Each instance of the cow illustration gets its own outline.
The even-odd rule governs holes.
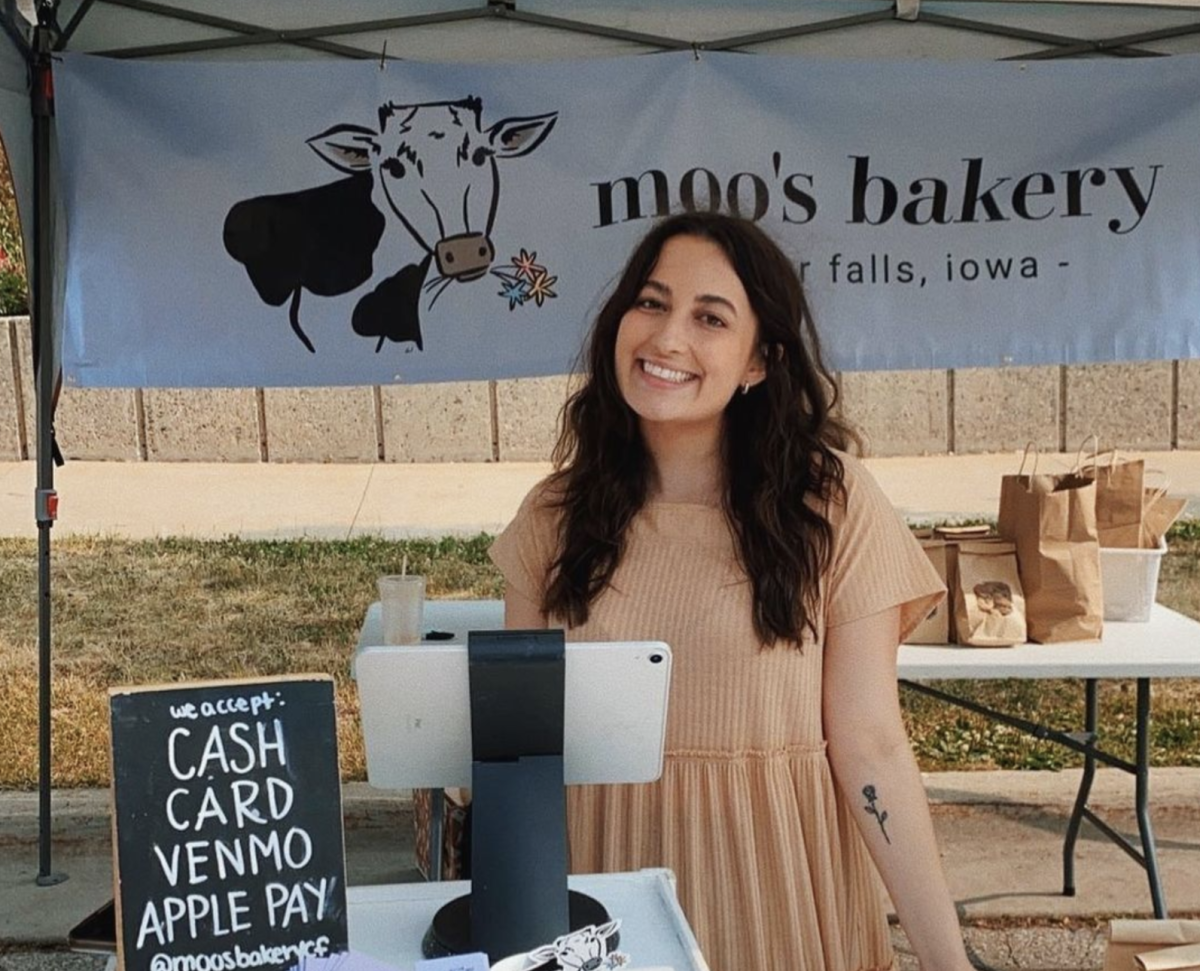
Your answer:
[[[554,128],[558,113],[506,118],[482,129],[482,100],[470,97],[461,100],[411,104],[389,103],[379,109],[377,129],[340,123],[307,140],[307,144],[346,178],[297,192],[255,197],[233,205],[223,225],[226,252],[243,264],[261,300],[274,307],[288,303],[291,328],[311,353],[316,349],[302,328],[299,315],[302,290],[324,297],[344,294],[375,278],[375,254],[385,233],[400,230],[421,249],[414,261],[389,274],[357,302],[350,321],[356,334],[377,339],[377,353],[385,341],[410,342],[423,349],[420,315],[421,296],[428,293],[430,308],[451,283],[477,280],[487,274],[496,255],[492,235],[500,197],[499,161],[532,153]]]
[[[589,925],[558,938],[552,943],[538,948],[528,954],[526,964],[529,968],[554,967],[566,971],[605,971],[625,965],[629,957],[618,950],[620,919],[615,919],[601,925]]]

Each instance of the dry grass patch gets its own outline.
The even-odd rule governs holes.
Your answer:
[[[322,671],[335,677],[342,768],[346,778],[364,778],[365,766],[356,692],[347,672],[359,628],[380,573],[399,572],[407,555],[409,571],[426,574],[430,597],[493,597],[501,595],[499,576],[486,558],[487,537],[466,540],[392,542],[376,539],[330,542],[300,541],[274,542],[166,540],[66,539],[55,543],[53,555],[53,718],[54,784],[60,786],[105,785],[108,779],[106,692],[111,686]],[[8,756],[0,767],[0,787],[30,787],[37,783],[37,637],[35,544],[31,541],[0,539],[0,707],[8,714],[0,723],[0,749]]]
[[[110,686],[322,671],[335,677],[343,778],[363,779],[365,768],[357,695],[347,668],[378,575],[398,571],[407,554],[410,571],[425,574],[431,598],[500,597],[503,583],[486,556],[488,536],[465,540],[391,542],[378,539],[273,542],[72,538],[55,542],[53,557],[54,665],[53,694],[54,785],[97,786],[108,784],[107,690]],[[0,539],[0,748],[0,787],[33,788],[37,779],[37,676],[36,559],[33,541]],[[1055,768],[1079,762],[1070,752],[929,699],[905,694],[905,715],[922,768]],[[958,682],[953,689],[987,704],[1069,730],[1082,726],[1082,685],[1077,682]],[[1155,764],[1200,765],[1200,684],[1193,680],[1154,683],[1153,756]],[[1162,572],[1160,600],[1190,615],[1200,617],[1200,527],[1188,523],[1176,533]],[[1130,682],[1101,683],[1106,748],[1132,756],[1134,693]]]

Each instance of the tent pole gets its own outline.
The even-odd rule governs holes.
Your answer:
[[[39,867],[36,884],[49,887],[65,880],[67,875],[52,871],[51,795],[52,783],[51,736],[51,599],[50,550],[51,530],[58,506],[54,483],[52,426],[57,357],[55,351],[52,286],[53,272],[50,142],[53,107],[51,53],[55,39],[55,5],[49,1],[38,5],[38,23],[33,32],[31,107],[33,116],[34,202],[34,248],[32,308],[36,331],[36,446],[37,468],[35,511],[38,533],[39,755]]]

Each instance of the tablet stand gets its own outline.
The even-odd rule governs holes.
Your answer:
[[[596,900],[567,890],[566,806],[563,767],[564,637],[562,630],[469,632],[468,653],[473,759],[472,774],[471,895],[454,900],[439,910],[421,946],[427,958],[483,950],[493,961],[549,943],[570,930],[607,921],[609,915]]]

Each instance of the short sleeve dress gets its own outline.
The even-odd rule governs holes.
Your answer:
[[[821,709],[824,630],[900,605],[903,637],[944,597],[944,585],[892,506],[860,462],[844,454],[846,500],[824,510],[835,531],[831,565],[823,581],[817,639],[798,650],[787,644],[763,651],[752,628],[750,583],[737,562],[733,536],[719,507],[650,501],[631,524],[626,553],[608,588],[592,603],[588,622],[567,632],[568,640],[661,639],[673,647],[673,670],[664,773],[652,784],[572,787],[568,792],[568,829],[572,872],[624,871],[664,866],[676,872],[680,902],[713,971],[852,971],[889,968],[893,963],[881,886],[854,821],[856,807],[843,804],[826,758]],[[513,588],[538,603],[556,550],[558,517],[543,483],[529,494],[514,520],[491,547],[491,556]]]

